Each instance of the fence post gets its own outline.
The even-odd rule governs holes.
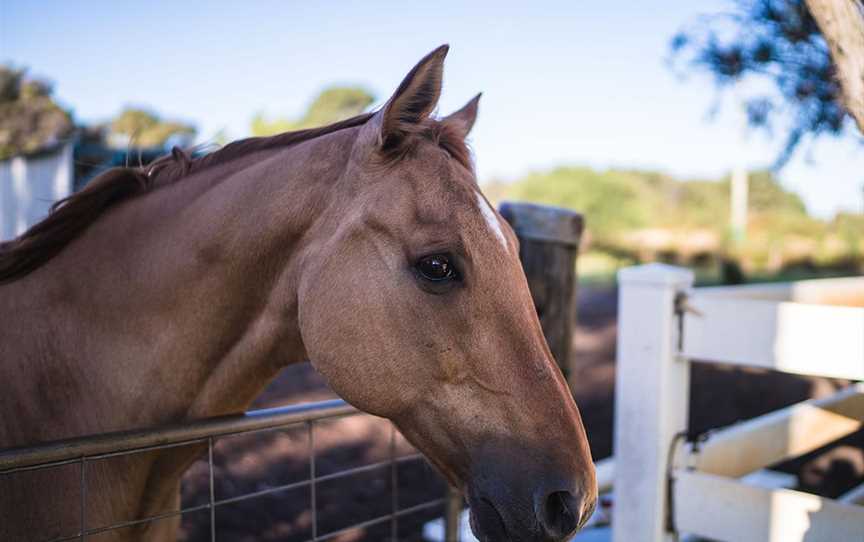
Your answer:
[[[461,516],[463,508],[463,500],[462,493],[448,484],[447,489],[445,508],[444,527],[444,542],[460,542]]]
[[[572,361],[570,356],[574,326],[576,321],[576,273],[575,264],[583,227],[582,215],[567,209],[524,203],[503,202],[500,207],[500,213],[510,224],[520,241],[520,258],[547,343],[562,372],[569,383],[573,372]]]
[[[649,264],[621,269],[618,274],[619,297],[615,405],[614,448],[616,471],[614,487],[613,542],[665,542],[675,539],[667,530],[667,516],[669,509],[667,498],[667,470],[673,442],[678,434],[687,430],[689,387],[689,373],[687,360],[677,358],[678,322],[675,312],[675,296],[693,285],[692,271],[661,264]]]

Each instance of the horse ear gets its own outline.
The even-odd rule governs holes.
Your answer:
[[[463,138],[467,137],[476,121],[479,103],[482,93],[478,93],[475,97],[470,100],[467,104],[457,111],[442,119],[441,123],[449,127]]]
[[[380,117],[379,145],[390,146],[396,144],[420,122],[431,114],[437,104],[441,91],[444,59],[449,49],[449,45],[442,45],[424,57],[407,75],[384,107],[376,116]]]

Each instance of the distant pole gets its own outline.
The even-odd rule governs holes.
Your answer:
[[[730,196],[731,212],[731,218],[730,220],[733,240],[738,244],[746,239],[746,234],[748,218],[748,191],[749,193],[748,173],[744,167],[738,167],[733,170],[731,178],[731,192]]]
[[[737,88],[733,90],[734,100],[740,105],[737,109],[736,120],[739,125],[740,134],[735,159],[735,164],[732,171],[730,186],[730,223],[729,227],[733,245],[741,245],[746,239],[748,216],[748,188],[747,148],[746,140],[749,123],[744,98]]]
[[[444,542],[460,542],[461,517],[463,505],[463,501],[462,492],[448,484],[445,501]]]
[[[576,260],[583,227],[582,215],[566,209],[526,203],[503,202],[500,207],[500,212],[514,230],[520,242],[520,257],[544,334],[550,349],[565,378],[571,383],[573,368],[571,357],[573,333],[576,320]]]

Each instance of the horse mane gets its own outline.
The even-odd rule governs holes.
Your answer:
[[[176,147],[168,154],[143,167],[124,167],[112,168],[94,178],[81,190],[53,204],[48,216],[11,241],[0,242],[0,285],[23,278],[49,261],[108,210],[120,203],[209,167],[225,163],[250,153],[292,145],[338,131],[365,124],[375,112],[363,114],[325,126],[290,132],[268,137],[253,137],[232,142],[212,153],[193,158],[186,152]],[[469,150],[462,138],[447,125],[432,119],[426,119],[417,133],[434,142],[465,167],[472,170]],[[405,143],[398,153],[388,157],[395,161],[400,159],[414,147]]]

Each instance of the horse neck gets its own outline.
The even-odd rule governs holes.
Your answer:
[[[283,365],[306,359],[297,322],[297,285],[302,268],[299,246],[316,242],[306,234],[336,191],[330,190],[349,159],[353,128],[276,151],[263,151],[228,163],[227,172],[215,166],[129,202],[103,216],[50,263],[17,284],[18,300],[25,299],[31,329],[47,330],[20,353],[18,368],[36,377],[21,392],[45,385],[45,377],[33,374],[34,369],[65,388],[41,391],[38,396],[67,399],[67,412],[75,412],[79,422],[93,416],[93,424],[58,422],[54,431],[75,433],[109,430],[244,410]],[[17,327],[21,335],[28,324]]]

